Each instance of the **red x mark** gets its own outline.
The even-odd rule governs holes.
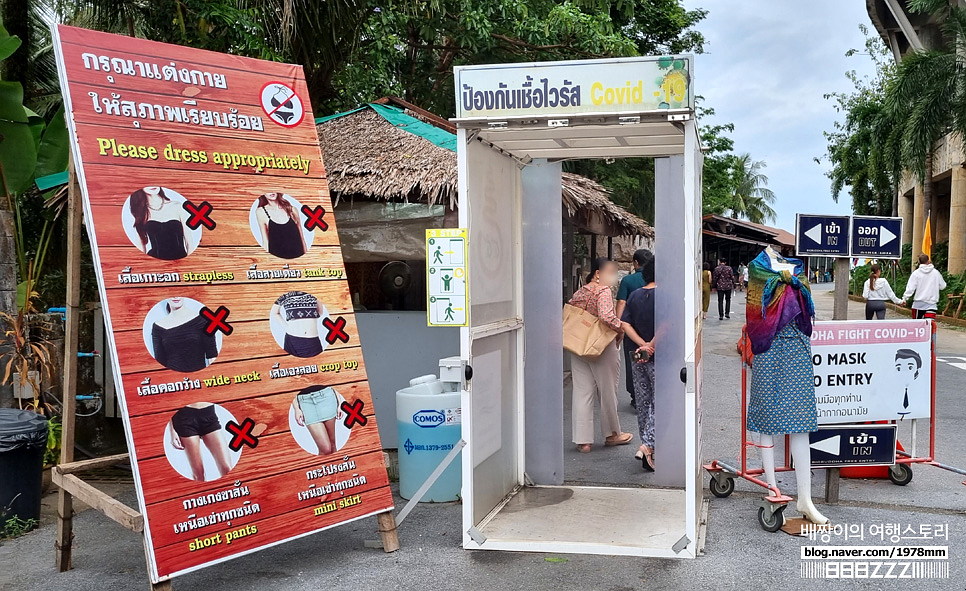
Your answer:
[[[232,433],[232,437],[228,445],[232,451],[239,451],[243,445],[247,445],[252,448],[256,447],[258,443],[258,437],[251,433],[255,426],[255,422],[250,418],[245,418],[240,425],[230,420],[226,425],[226,430]]]
[[[215,221],[210,218],[209,214],[212,212],[213,208],[209,202],[203,201],[199,206],[195,206],[191,201],[186,200],[183,204],[183,208],[192,215],[185,224],[192,230],[196,229],[203,224],[207,229],[211,230],[215,229],[216,225]]]
[[[316,206],[315,208],[311,208],[307,205],[303,205],[301,209],[302,213],[307,216],[307,218],[304,223],[305,228],[310,231],[317,227],[324,231],[328,230],[328,223],[322,219],[326,212],[321,206]]]
[[[347,343],[349,339],[349,335],[344,329],[346,325],[346,318],[339,316],[334,323],[329,317],[324,318],[322,322],[324,327],[328,329],[326,340],[329,344],[334,344],[336,340],[340,340],[344,343]]]
[[[365,426],[367,423],[367,418],[362,413],[364,406],[364,402],[358,399],[350,405],[347,401],[342,402],[340,407],[346,414],[345,418],[343,422],[346,428],[350,429],[357,423],[361,426]]]
[[[223,305],[213,312],[208,307],[203,307],[200,312],[200,315],[207,319],[209,323],[206,328],[207,334],[213,334],[218,330],[222,331],[225,335],[229,335],[233,332],[233,327],[225,321],[230,313],[229,309]]]

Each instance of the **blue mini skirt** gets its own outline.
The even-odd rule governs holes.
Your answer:
[[[338,403],[335,391],[330,386],[307,393],[298,395],[298,402],[303,414],[306,425],[322,422],[333,419],[338,415]]]
[[[754,357],[752,368],[751,391],[747,414],[746,428],[751,431],[764,434],[781,434],[817,431],[817,411],[814,384],[814,369],[812,364],[810,339],[792,322],[785,326],[776,336],[768,350]]]

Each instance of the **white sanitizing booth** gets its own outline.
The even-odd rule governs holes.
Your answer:
[[[698,554],[702,499],[700,452],[701,333],[701,153],[695,118],[691,56],[455,67],[457,110],[460,225],[469,229],[469,326],[461,329],[461,360],[465,365],[462,402],[463,545],[467,549],[692,558]],[[564,475],[564,447],[573,445],[564,429],[564,376],[562,340],[562,257],[561,162],[573,159],[613,159],[628,157],[655,157],[657,322],[656,373],[656,473],[647,475],[632,463],[633,445],[625,447],[628,481],[640,483],[625,487],[569,486]],[[623,426],[638,442],[636,424]],[[593,452],[582,461],[594,462]]]

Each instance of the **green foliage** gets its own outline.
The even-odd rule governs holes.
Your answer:
[[[48,437],[45,450],[44,459],[44,465],[55,465],[60,461],[60,456],[63,426],[59,418],[56,417],[49,420],[48,425]]]
[[[925,15],[941,25],[942,41],[937,49],[911,51],[903,57],[894,76],[889,80],[886,90],[886,104],[897,114],[901,115],[902,136],[901,147],[903,163],[921,179],[926,179],[934,142],[949,131],[966,132],[966,69],[962,57],[966,49],[966,8],[946,2],[931,0],[914,0],[909,3],[910,9]]]
[[[766,165],[764,161],[753,161],[748,153],[737,155],[733,153],[734,143],[728,134],[734,131],[733,123],[701,126],[700,131],[704,156],[703,179],[703,213],[745,218],[755,223],[774,221],[776,215],[771,206],[776,200],[774,193],[767,188],[768,178],[762,171]],[[710,118],[715,114],[713,109],[698,106],[699,117]]]
[[[614,160],[578,160],[564,163],[566,170],[589,177],[599,182],[611,191],[611,200],[651,224],[654,224],[654,161],[650,158],[627,158]]]
[[[746,153],[734,157],[731,164],[731,177],[733,190],[730,208],[733,217],[743,217],[754,223],[763,223],[775,220],[776,214],[771,205],[777,200],[775,195],[768,187],[768,177],[762,172],[766,165],[764,161],[752,161],[750,154]]]
[[[13,516],[3,521],[3,526],[0,530],[0,539],[9,539],[18,537],[27,533],[37,527],[38,523],[36,519],[29,519],[25,520],[21,519],[17,516]]]
[[[692,28],[706,16],[705,10],[685,10],[677,0],[572,0],[561,2],[546,0],[490,0],[484,1],[444,0],[416,2],[395,0],[375,3],[359,25],[358,38],[353,38],[351,52],[334,72],[332,93],[319,97],[323,111],[348,109],[382,95],[395,94],[443,116],[452,115],[454,111],[452,66],[466,64],[523,62],[703,51],[704,37]]]
[[[826,158],[833,167],[826,174],[831,180],[832,197],[837,202],[843,189],[848,189],[851,194],[854,213],[862,215],[894,215],[894,198],[902,173],[901,156],[901,126],[895,122],[894,113],[886,106],[885,89],[886,83],[895,74],[895,66],[890,53],[882,40],[876,35],[870,35],[866,26],[859,26],[865,37],[865,53],[853,49],[846,53],[850,56],[860,54],[872,59],[877,73],[873,79],[859,77],[853,69],[845,74],[853,84],[854,91],[847,93],[831,93],[824,96],[833,102],[835,109],[846,116],[844,122],[835,121],[832,131],[823,133],[827,141]]]
[[[317,114],[346,110],[384,95],[395,94],[440,114],[449,115],[454,109],[452,74],[453,65],[701,51],[705,40],[693,27],[707,15],[704,10],[686,10],[679,0],[396,0],[338,0],[319,2],[312,0],[60,0],[69,21],[84,21],[93,28],[218,51],[302,64]]]
[[[35,285],[42,273],[47,251],[55,232],[56,218],[54,212],[43,212],[44,197],[37,191],[33,183],[35,177],[64,171],[67,167],[69,143],[62,105],[55,113],[49,125],[37,114],[25,106],[23,88],[19,82],[0,81],[0,181],[6,206],[14,211],[16,258],[18,266],[17,307],[22,312],[30,312],[32,300],[36,297]],[[7,32],[0,24],[0,47],[17,49],[19,44],[11,42]]]

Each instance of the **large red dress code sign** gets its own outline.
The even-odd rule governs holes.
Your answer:
[[[392,508],[392,501],[316,131],[302,68],[62,26],[55,29],[55,46],[94,260],[145,530],[150,576],[155,581]]]

